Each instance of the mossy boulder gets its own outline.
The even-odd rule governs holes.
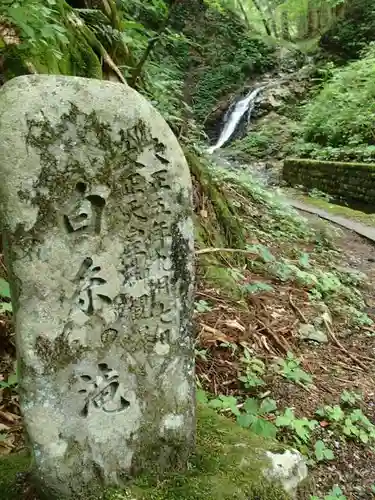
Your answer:
[[[187,472],[175,472],[159,477],[151,473],[140,477],[130,482],[126,490],[108,491],[104,494],[103,500],[252,500],[288,500],[291,498],[278,483],[266,479],[263,472],[271,466],[266,456],[266,451],[283,452],[280,444],[254,435],[240,427],[229,419],[217,415],[213,410],[200,406],[198,410],[197,442],[196,451],[191,457]],[[27,471],[31,460],[24,454],[19,455],[15,454],[0,460],[0,500],[23,500],[22,492],[24,488],[19,487],[18,473]]]

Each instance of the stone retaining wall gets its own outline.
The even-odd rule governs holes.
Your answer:
[[[323,192],[349,200],[356,200],[371,204],[375,203],[375,164],[355,163],[315,160],[292,158],[288,158],[284,161],[283,174],[283,178],[288,184],[293,186],[302,185],[310,189],[316,188]]]

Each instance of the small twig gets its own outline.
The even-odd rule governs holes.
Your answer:
[[[218,334],[221,332],[215,328],[212,327],[203,323],[200,323],[201,326],[203,330],[205,330],[210,333],[214,334]]]
[[[196,295],[202,296],[210,299],[214,301],[225,303],[228,302],[224,300],[214,296],[204,293],[205,292],[196,291]]]
[[[359,367],[352,367],[343,362],[339,360],[335,360],[335,363],[338,364],[343,367],[347,370],[355,372],[361,371],[363,370]]]
[[[353,381],[345,379],[340,378],[336,376],[335,375],[335,380],[342,382],[346,384],[350,384],[353,385]],[[355,385],[354,385],[355,387],[357,386]]]
[[[283,343],[279,338],[277,334],[268,326],[262,321],[261,320],[257,318],[258,323],[262,326],[262,328],[268,332],[272,337],[281,350],[286,354],[290,349],[288,342],[284,339],[282,340],[285,342],[286,346]]]
[[[120,82],[126,85],[127,85],[127,82],[120,70],[108,53],[103,47],[103,51],[102,54],[103,60],[112,70],[116,75]]]
[[[0,410],[0,418],[11,424],[13,424],[19,420],[20,418],[20,416],[10,413]]]
[[[338,347],[351,359],[362,368],[365,370],[369,369],[368,368],[365,364],[361,362],[358,358],[351,353],[340,343],[328,322],[326,318],[323,315],[323,320],[328,331],[332,339],[337,346]]]
[[[318,387],[320,387],[325,391],[330,393],[331,394],[335,394],[335,391],[334,391],[327,386],[327,384],[321,384],[323,385],[318,384]],[[316,383],[315,385],[317,385]]]
[[[289,302],[292,308],[299,316],[302,321],[307,324],[308,322],[305,316],[301,310],[299,308],[293,301],[292,299],[292,295],[290,293],[289,298]]]
[[[309,387],[300,382],[296,382],[297,385],[305,390],[311,394],[311,391]]]
[[[222,382],[222,385],[225,386],[229,385],[234,382],[237,382],[237,379],[232,379]]]
[[[370,362],[374,363],[375,359],[375,358],[371,358],[366,356],[364,356],[360,354],[356,354],[357,357],[364,360],[370,361]],[[332,346],[337,349],[339,348],[337,346]],[[366,369],[368,368],[366,365]]]
[[[253,252],[248,250],[241,249],[221,248],[207,248],[203,249],[197,250],[196,249],[195,254],[198,255],[210,253],[224,252],[235,253],[240,253],[250,255],[257,255]]]

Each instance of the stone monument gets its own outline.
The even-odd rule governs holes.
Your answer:
[[[27,436],[32,450],[35,474],[41,492],[48,498],[86,498],[100,485],[119,485],[128,477],[146,468],[162,470],[184,466],[193,447],[195,430],[194,363],[193,339],[190,326],[193,295],[193,239],[191,185],[188,167],[178,142],[161,116],[143,97],[126,85],[74,77],[46,76],[21,76],[7,83],[0,91],[0,205],[4,246],[11,279],[12,300],[15,316],[20,378],[20,398]]]

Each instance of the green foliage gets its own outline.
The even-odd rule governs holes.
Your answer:
[[[248,293],[251,294],[256,294],[262,292],[269,292],[274,291],[274,288],[270,285],[266,283],[260,282],[252,282],[254,283],[243,285],[242,287],[243,291]]]
[[[174,49],[175,56],[181,67],[189,73],[192,83],[189,87],[191,103],[196,118],[202,125],[214,107],[221,98],[238,89],[247,78],[268,68],[272,67],[275,61],[272,55],[274,50],[255,35],[248,32],[245,25],[237,13],[229,10],[227,6],[210,3],[204,6],[197,0],[191,0],[191,2],[180,2],[175,11],[173,18],[175,29],[181,28],[184,34],[190,41],[190,46],[181,46]]]
[[[145,53],[151,38],[157,39],[156,47],[169,55],[161,57],[160,52],[152,51],[141,68],[142,85],[140,89],[160,111],[175,131],[180,127],[184,114],[189,110],[182,104],[183,73],[177,63],[169,54],[172,46],[183,43],[184,38],[177,33],[161,28],[168,15],[168,5],[162,0],[145,3],[136,1],[111,3],[111,14],[101,7],[86,9],[74,9],[64,0],[21,0],[1,3],[0,14],[13,28],[20,41],[16,43],[0,43],[0,49],[5,55],[6,79],[35,70],[42,73],[63,74],[96,78],[103,78],[103,68],[108,71],[107,63],[113,58],[118,66],[118,73],[122,72],[126,78],[131,78],[134,70]],[[152,25],[147,27],[138,20],[139,15]],[[188,120],[193,133],[195,129],[193,121]]]
[[[3,69],[7,80],[15,76],[31,72],[61,74],[102,78],[101,57],[103,48],[99,43],[92,31],[82,22],[78,16],[64,0],[50,0],[46,2],[41,0],[20,0],[16,2],[2,2],[0,9],[0,14],[8,24],[12,34],[12,38],[0,37],[0,51],[3,57]]]
[[[340,397],[340,400],[343,405],[352,406],[362,400],[362,396],[359,394],[344,390]]]
[[[328,494],[324,496],[323,500],[342,500],[347,500],[347,498],[343,493],[341,489],[336,485],[332,489]],[[316,496],[312,496],[311,495],[310,500],[322,500],[322,499]]]
[[[374,135],[373,117],[375,110],[375,81],[374,77],[375,59],[375,46],[371,45],[363,59],[352,63],[343,68],[339,68],[333,71],[333,76],[330,82],[325,85],[321,91],[306,107],[306,116],[302,124],[305,141],[319,144],[325,147],[331,147],[346,146],[357,147],[363,143],[373,147]]]
[[[330,421],[334,422],[338,422],[342,420],[345,416],[344,412],[343,411],[339,405],[331,406],[328,405],[321,409],[319,409],[315,412],[318,416],[326,418]]]
[[[156,59],[156,57],[149,60],[145,66],[146,75],[148,83],[146,89],[142,92],[159,111],[176,132],[181,125],[184,119],[184,112],[190,111],[188,107],[183,104],[183,74],[181,70],[171,58]],[[195,122],[191,119],[189,134],[193,134],[195,127]]]
[[[199,313],[201,313],[208,312],[212,310],[212,308],[208,302],[204,300],[200,300],[195,302],[195,311]]]
[[[216,410],[226,411],[229,410],[234,414],[232,415],[240,416],[240,412],[237,406],[238,402],[237,403],[237,398],[230,396],[221,395],[217,398],[213,399],[208,402],[208,406]]]
[[[325,200],[325,201],[329,202],[332,198],[330,195],[316,188],[312,188],[308,193],[309,197],[317,199]]]
[[[322,440],[317,440],[314,446],[314,451],[316,459],[318,462],[322,462],[327,460],[331,460],[335,459],[333,451],[328,447],[325,444]]]
[[[336,21],[333,25],[322,37],[319,44],[329,53],[344,60],[352,59],[358,57],[367,44],[375,39],[375,6],[373,0],[346,0],[345,6],[344,16]]]
[[[251,161],[255,158],[279,157],[286,153],[290,147],[290,143],[299,131],[299,125],[295,122],[287,117],[271,113],[269,117],[256,124],[254,130],[243,138],[235,141],[229,147],[229,152],[237,159],[241,159],[245,161]]]
[[[307,373],[300,367],[301,363],[294,355],[292,352],[288,352],[286,359],[282,359],[278,360],[278,372],[285,378],[299,385],[312,385],[312,377]]]
[[[275,260],[275,258],[266,246],[262,244],[257,244],[255,245],[248,245],[246,246],[246,250],[260,257],[260,258],[264,263],[268,263],[276,261]]]
[[[43,62],[48,67],[57,67],[63,56],[63,45],[70,43],[67,34],[67,29],[61,21],[60,15],[63,1],[59,0],[46,0],[44,3],[39,0],[2,0],[0,7],[0,15],[13,26],[15,27],[21,42],[18,46],[18,50],[25,54],[25,56],[33,59],[38,58],[43,54]]]
[[[288,147],[288,154],[295,157],[329,161],[352,162],[374,163],[375,159],[375,146],[364,143],[357,146],[341,145],[337,147],[329,146],[322,146],[319,144],[305,141],[300,138]]]
[[[239,380],[245,384],[245,388],[249,389],[261,386],[263,386],[265,383],[262,377],[265,373],[266,369],[265,365],[260,359],[256,358],[250,353],[249,349],[245,347],[244,350],[244,355],[240,358],[242,362],[245,366],[245,374],[238,377]]]
[[[273,399],[267,398],[262,400],[255,398],[246,398],[243,404],[239,404],[237,397],[221,395],[216,398],[210,399],[204,391],[198,391],[198,401],[219,412],[229,412],[236,417],[237,422],[241,427],[250,429],[255,434],[265,437],[270,437],[275,438],[277,429],[273,423],[268,420],[268,417],[276,411],[277,407],[276,403]]]
[[[17,370],[16,372],[12,374],[8,377],[7,381],[0,381],[0,389],[5,389],[7,388],[12,389],[16,389],[16,388],[18,384],[18,377]]]
[[[5,279],[1,278],[0,279],[0,314],[2,314],[8,312],[12,312],[12,305],[10,301],[10,288],[8,283]]]
[[[371,440],[372,442],[375,438],[375,427],[360,409],[353,409],[348,415],[345,419],[344,424],[342,428],[343,433],[349,438],[356,440],[360,440],[362,443],[367,444]]]
[[[247,261],[248,269],[262,276],[262,281],[248,283],[242,268],[229,276],[227,271],[219,282],[215,280],[215,285],[227,290],[229,282],[241,299],[248,293],[273,292],[269,287],[274,286],[275,281],[291,282],[306,289],[311,299],[317,302],[323,302],[329,306],[331,313],[345,317],[351,326],[372,325],[371,321],[364,311],[365,303],[359,288],[357,280],[337,270],[336,265],[338,254],[332,250],[332,239],[334,235],[322,229],[317,231],[307,224],[307,220],[291,209],[278,194],[277,189],[273,192],[264,188],[257,180],[245,174],[238,174],[210,166],[210,186],[219,185],[224,194],[226,200],[231,200],[231,205],[237,214],[236,220],[241,220],[246,232],[259,242],[255,244],[244,244],[245,236],[240,237],[242,244],[232,244],[231,248],[245,248],[252,258]],[[277,248],[285,246],[293,246],[293,242],[312,245],[313,251],[290,254],[277,252]],[[239,196],[239,200],[247,199],[246,205],[237,201],[236,192]]]
[[[246,399],[242,408],[243,412],[237,417],[237,422],[241,427],[248,428],[253,432],[258,435],[266,437],[275,437],[277,430],[274,424],[266,419],[266,416],[275,411],[277,408],[276,402],[274,400],[267,398],[261,401],[253,398]]]
[[[318,423],[314,420],[310,420],[305,417],[301,418],[297,418],[294,413],[293,409],[289,408],[286,408],[283,414],[277,417],[275,424],[279,428],[284,429],[289,432],[291,436],[295,439],[298,444],[307,443],[310,439],[311,431],[314,430]]]
[[[366,444],[375,440],[375,427],[362,411],[359,408],[347,410],[338,405],[333,406],[325,406],[322,408],[317,410],[316,413],[319,417],[327,420],[333,424],[344,437]],[[353,394],[345,392],[340,399],[344,398],[344,402],[341,406],[346,406],[349,400],[351,404],[357,400]]]

